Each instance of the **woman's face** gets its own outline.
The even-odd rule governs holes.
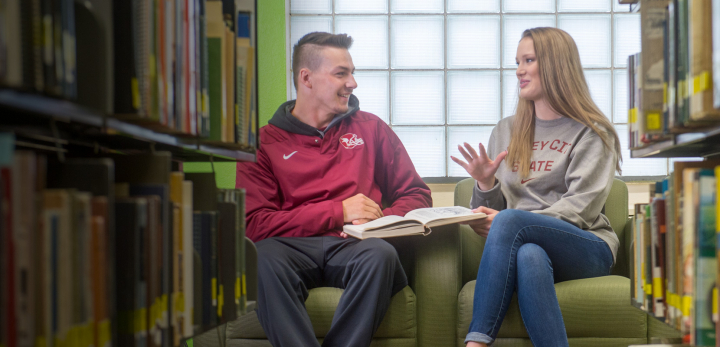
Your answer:
[[[526,37],[521,40],[517,49],[516,59],[517,67],[516,74],[519,80],[520,94],[519,96],[527,100],[535,101],[541,99],[543,95],[542,86],[539,75],[539,68],[532,38]]]

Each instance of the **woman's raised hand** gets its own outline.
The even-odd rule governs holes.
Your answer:
[[[464,149],[462,145],[458,145],[459,150],[467,162],[461,160],[452,156],[451,159],[466,170],[478,183],[480,189],[485,190],[491,189],[495,183],[495,174],[499,166],[506,156],[508,151],[501,152],[493,161],[489,158],[482,143],[479,144],[479,155],[468,143],[464,143]]]

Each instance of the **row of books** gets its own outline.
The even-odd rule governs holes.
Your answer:
[[[255,147],[257,137],[255,72],[254,0],[85,0],[1,0],[0,5],[0,85],[16,89],[69,99],[108,115],[169,133],[196,136],[215,142],[234,143]]]
[[[720,2],[716,0],[641,0],[640,12],[641,20],[641,52],[628,57],[628,96],[630,148],[641,148],[654,142],[666,140],[673,134],[699,131],[703,129],[720,125],[720,58],[720,35],[712,33],[720,26]]]
[[[672,174],[665,180],[656,184],[654,195],[648,204],[636,204],[632,238],[631,281],[631,296],[634,305],[645,310],[666,323],[682,332],[684,343],[697,346],[720,346],[720,341],[717,337],[720,332],[720,321],[718,315],[717,283],[720,276],[717,253],[720,248],[720,220],[716,217],[720,211],[718,181],[720,174],[720,160],[707,160],[698,162],[675,162]]]
[[[27,151],[14,151],[13,136],[3,132],[0,136],[0,324],[0,345],[7,347],[42,346],[55,347],[124,346],[179,346],[182,340],[234,319],[245,312],[247,305],[244,223],[244,190],[217,190],[214,173],[184,173],[171,170],[171,158],[168,152],[101,158],[85,158],[60,160]]]

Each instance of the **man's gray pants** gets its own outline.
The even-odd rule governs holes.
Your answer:
[[[257,311],[260,322],[270,341],[274,347],[293,346],[319,346],[305,304],[310,289],[318,287],[335,287],[345,289],[333,317],[331,329],[324,338],[323,346],[369,346],[373,335],[379,326],[390,304],[391,297],[407,285],[407,279],[394,247],[382,239],[370,239],[362,240],[327,236],[319,237],[285,238],[281,237],[265,239],[256,243],[258,254],[258,306]]]

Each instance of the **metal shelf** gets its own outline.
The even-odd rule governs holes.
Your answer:
[[[12,112],[0,112],[1,125],[6,125],[10,123],[21,124],[43,123],[49,120],[53,121],[59,126],[71,128],[70,132],[74,140],[87,140],[112,150],[122,151],[127,150],[146,150],[150,148],[169,151],[177,158],[184,161],[255,161],[255,154],[253,149],[248,150],[241,145],[227,144],[220,146],[205,143],[202,139],[194,137],[180,137],[160,132],[138,125],[105,116],[99,113],[69,101],[41,95],[25,93],[4,88],[0,93],[0,107],[21,112],[24,117]]]
[[[716,125],[715,127],[701,130],[697,132],[672,135],[671,139],[651,144],[645,147],[631,150],[631,158],[658,158],[681,157],[708,157],[720,154],[720,125]]]

